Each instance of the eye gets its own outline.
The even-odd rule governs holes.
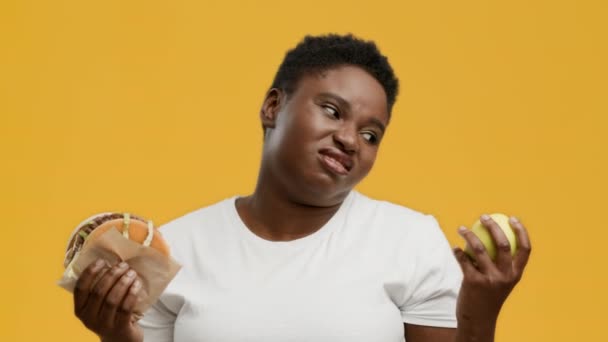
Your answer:
[[[332,106],[328,105],[323,105],[323,110],[329,115],[335,118],[336,119],[340,119],[340,114],[337,109]]]
[[[369,131],[365,131],[361,133],[361,134],[365,140],[372,144],[376,144],[378,143],[378,139],[377,135],[373,132]]]

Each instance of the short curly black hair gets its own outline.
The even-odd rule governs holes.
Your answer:
[[[271,88],[279,88],[286,92],[288,96],[292,94],[302,76],[306,74],[321,72],[343,65],[351,65],[361,67],[374,77],[382,86],[386,94],[389,116],[396,99],[399,87],[399,83],[386,56],[382,55],[373,41],[365,41],[350,34],[344,35],[328,34],[319,36],[307,36],[292,50],[288,51],[275,76]]]

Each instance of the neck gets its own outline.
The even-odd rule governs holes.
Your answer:
[[[274,241],[289,241],[305,237],[315,232],[324,226],[339,209],[344,199],[343,197],[331,204],[321,206],[312,204],[290,195],[288,191],[281,190],[281,186],[274,181],[275,177],[265,177],[261,173],[254,193],[250,196],[238,199],[236,205],[238,212],[246,226],[254,233],[264,239]]]

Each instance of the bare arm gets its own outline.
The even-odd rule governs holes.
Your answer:
[[[482,218],[482,223],[490,232],[497,247],[497,257],[495,263],[491,260],[480,240],[470,231],[462,227],[459,232],[471,247],[475,254],[476,264],[459,248],[454,249],[455,256],[461,266],[464,276],[458,299],[456,316],[458,323],[458,328],[441,328],[408,324],[404,324],[405,337],[408,342],[494,342],[496,322],[502,305],[521,278],[531,251],[531,246],[526,229],[518,220],[511,219],[510,223],[517,237],[518,250],[515,256],[511,256],[509,242],[499,226],[490,218]]]
[[[467,323],[463,322],[461,325],[460,321],[458,329],[454,328],[447,328],[424,326],[404,323],[405,338],[407,342],[455,342],[473,341],[478,342],[493,341],[495,326],[495,322],[486,322],[481,324]]]
[[[405,338],[407,342],[412,342],[410,341],[418,342],[435,341],[433,342],[442,341],[455,341],[456,332],[456,328],[445,328],[435,327],[416,325],[404,323]]]

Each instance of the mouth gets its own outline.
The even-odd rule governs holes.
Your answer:
[[[346,175],[350,172],[353,167],[353,161],[351,157],[336,149],[327,148],[320,151],[320,160],[322,165],[327,169],[333,173],[340,175]]]

